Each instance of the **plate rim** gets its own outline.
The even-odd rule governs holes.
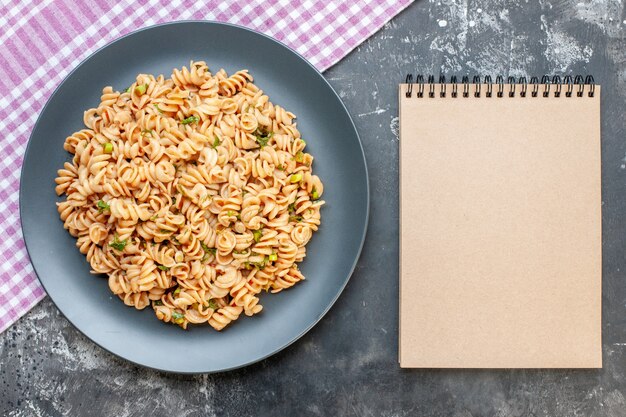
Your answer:
[[[20,227],[29,262],[35,273],[37,280],[44,290],[46,295],[61,314],[72,326],[92,343],[115,357],[133,365],[169,374],[187,375],[210,374],[227,372],[246,367],[264,360],[284,350],[300,339],[322,320],[333,306],[344,291],[354,272],[361,256],[369,226],[370,208],[370,189],[369,174],[366,157],[360,135],[352,117],[341,98],[323,74],[307,59],[295,50],[279,40],[256,30],[237,24],[212,20],[179,20],[151,25],[134,30],[113,40],[97,49],[80,61],[62,80],[50,95],[40,111],[36,121],[33,126],[27,142],[20,170],[20,181],[18,198],[19,206]],[[93,339],[69,318],[49,293],[32,260],[31,253],[24,229],[23,205],[21,196],[25,191],[22,179],[26,159],[32,144],[33,135],[37,128],[51,101],[63,87],[67,80],[81,67],[95,55],[126,38],[142,32],[166,26],[184,25],[191,23],[230,27],[238,30],[242,30],[264,38],[288,50],[312,69],[327,86],[335,96],[345,112],[356,136],[362,159],[365,173],[366,201],[364,225],[357,252],[346,278],[322,313],[302,331],[291,338],[288,342],[264,355],[258,357],[235,366],[212,370],[204,370],[184,371],[161,368],[137,362],[114,352]]]

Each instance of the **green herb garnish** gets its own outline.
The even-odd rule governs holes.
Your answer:
[[[163,114],[163,111],[159,108],[158,104],[154,104],[155,109],[161,114]]]
[[[265,137],[257,136],[256,140],[258,144],[259,142],[260,147],[262,147],[266,146],[269,140],[269,137]]]
[[[181,289],[180,287],[177,287],[173,293],[174,295],[178,295],[180,293]]]
[[[130,86],[126,88],[125,91],[126,93],[130,93],[131,89],[132,86]]]
[[[157,266],[160,270],[165,271],[169,271],[170,269],[170,268],[163,265],[159,265]]]
[[[106,210],[110,210],[110,208],[109,204],[102,200],[99,200],[96,204],[98,208],[99,213],[101,213],[105,211]]]
[[[139,85],[135,87],[135,92],[139,94],[139,95],[143,95],[147,91],[148,85],[149,84],[142,84],[144,85]]]
[[[215,134],[214,141],[212,147],[215,148],[220,145],[220,141],[218,136],[216,135]]]
[[[112,242],[109,242],[109,245],[115,249],[122,252],[127,244],[127,240],[122,240],[120,241],[118,236],[116,233]]]
[[[152,130],[145,129],[141,131],[141,136],[144,136],[148,134],[151,136],[152,136],[153,132],[153,130]]]
[[[269,255],[269,261],[276,261],[278,258],[276,253],[273,253]]]
[[[296,211],[295,202],[288,205],[288,211],[291,213]]]
[[[152,216],[148,219],[152,221],[156,221],[158,218],[158,217],[156,214]]]
[[[236,215],[234,211],[230,210],[229,209],[226,213],[228,217],[231,217]]]
[[[215,248],[210,248],[203,242],[201,242],[201,246],[203,250],[207,253],[215,254],[217,249]]]
[[[162,306],[163,304],[164,303],[160,300],[156,300],[154,301],[153,302],[153,306]]]
[[[263,134],[258,129],[255,134],[257,143],[259,144],[261,148],[267,145],[269,141],[273,135],[273,131],[267,134]]]
[[[293,215],[289,217],[289,220],[292,221],[301,222],[303,219],[304,218],[300,215]]]
[[[313,200],[318,200],[320,196],[316,189],[316,187],[313,187],[311,196]]]
[[[215,255],[217,250],[216,248],[210,248],[203,242],[201,242],[201,246],[205,253],[202,259],[201,260],[203,263],[207,261],[209,257],[210,254]]]
[[[279,171],[285,171],[285,167],[282,165],[280,165],[276,167]]]
[[[193,123],[197,123],[199,120],[199,118],[195,116],[190,116],[181,121],[182,124],[184,125]]]
[[[296,153],[295,158],[296,162],[302,163],[304,158],[304,156],[303,152],[300,151]]]
[[[257,241],[257,243],[261,240],[262,236],[262,230],[258,229],[260,230],[257,230],[253,231],[253,236],[256,243]]]
[[[183,323],[184,319],[184,314],[180,313],[181,312],[173,311],[172,314],[173,321],[177,324],[179,324]]]
[[[297,183],[301,181],[302,179],[302,174],[300,173],[296,173],[298,174],[293,174],[290,178],[290,182],[293,183]]]
[[[208,303],[208,307],[214,310],[216,310],[220,307],[214,299],[209,299]]]
[[[263,270],[265,268],[266,260],[267,262],[267,257],[263,257],[265,258],[260,262],[253,263],[253,265],[257,267],[259,270]]]
[[[103,144],[103,152],[107,154],[111,154],[113,151],[113,144],[109,142]]]

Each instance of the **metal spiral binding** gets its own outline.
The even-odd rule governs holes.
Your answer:
[[[583,97],[586,89],[588,97],[593,97],[595,93],[595,84],[593,76],[589,75],[585,76],[579,75],[574,76],[568,75],[562,78],[558,75],[551,76],[543,75],[540,79],[533,75],[528,83],[526,76],[517,78],[510,76],[506,80],[500,74],[493,82],[491,76],[482,77],[475,75],[470,82],[469,76],[463,76],[459,83],[457,76],[450,76],[451,91],[450,96],[454,98],[461,97],[466,98],[470,96],[470,84],[474,85],[473,96],[477,98],[482,96],[501,98],[505,96],[505,84],[508,84],[508,97],[527,97],[529,92],[531,97],[561,97],[563,92],[565,97]],[[439,97],[444,98],[448,95],[446,79],[445,75],[440,75],[436,84],[434,75],[429,75],[425,81],[424,75],[418,74],[413,84],[413,74],[409,73],[406,78],[407,89],[405,94],[407,98],[412,97],[414,88],[416,97],[421,98],[426,97],[435,99],[437,87],[439,91]],[[462,84],[462,91],[459,95],[459,84]],[[483,85],[485,90],[483,94]],[[519,85],[519,91],[516,90]]]
[[[500,75],[496,77],[496,83],[498,87],[497,96],[499,98],[503,97],[504,85],[504,80],[502,76]]]
[[[439,80],[439,84],[441,85],[440,92],[440,97],[442,97],[442,98],[446,96],[446,79],[444,75],[440,75]]]
[[[409,98],[411,97],[413,88],[413,75],[409,73],[406,78],[406,83],[408,86],[407,85],[406,97]]]

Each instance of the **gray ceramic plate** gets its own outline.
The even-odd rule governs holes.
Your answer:
[[[152,27],[130,34],[97,51],[76,68],[57,89],[43,109],[30,138],[21,175],[20,208],[23,233],[31,261],[47,293],[67,319],[94,342],[116,355],[138,364],[161,370],[184,373],[216,372],[241,367],[272,355],[298,339],[320,320],[339,296],[354,268],[363,244],[368,220],[369,200],[368,178],[363,150],[354,125],[345,107],[324,77],[301,56],[273,39],[244,28],[211,22],[179,22]],[[219,334],[208,327],[192,327],[187,331],[158,321],[149,307],[142,312],[128,307],[110,293],[106,277],[89,273],[90,267],[75,245],[75,240],[63,228],[54,203],[61,200],[53,193],[56,172],[71,156],[62,149],[65,137],[82,127],[82,111],[98,105],[102,87],[110,84],[120,90],[130,84],[138,72],[170,75],[173,68],[189,64],[190,59],[206,61],[214,72],[222,66],[229,72],[244,68],[251,70],[257,84],[277,103],[295,113],[300,131],[315,159],[314,170],[324,182],[327,205],[322,209],[322,226],[308,246],[308,256],[300,267],[307,280],[283,293],[260,295],[264,310],[254,318],[243,317]]]

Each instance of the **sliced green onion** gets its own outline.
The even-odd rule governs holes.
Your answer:
[[[158,265],[158,268],[163,271],[169,271],[170,269],[170,268],[163,265]]]
[[[103,149],[104,153],[109,154],[111,154],[113,151],[113,144],[109,142],[108,142],[104,144],[103,145]]]
[[[301,181],[302,179],[302,174],[300,173],[296,173],[298,174],[293,174],[290,178],[290,182],[293,183],[297,183]]]
[[[143,95],[147,91],[148,85],[148,84],[142,84],[144,85],[139,85],[135,87],[135,93],[136,91],[139,95]]]
[[[262,230],[258,229],[260,230],[257,230],[253,231],[253,236],[256,243],[257,241],[257,243],[261,240],[262,236]]]
[[[199,118],[195,116],[190,116],[181,121],[182,124],[184,125],[193,123],[197,123],[199,120]]]
[[[278,258],[277,254],[275,253],[273,253],[269,255],[269,261],[276,261]]]
[[[304,158],[304,156],[303,152],[299,151],[295,156],[296,163],[297,162],[302,163]]]
[[[156,306],[162,306],[163,304],[164,303],[160,300],[155,300],[154,302],[153,300],[153,305]]]
[[[178,295],[180,293],[181,289],[180,287],[177,287],[173,294],[176,295]]]
[[[318,200],[319,198],[319,193],[317,191],[315,187],[313,187],[311,196],[313,200]]]
[[[126,93],[130,93],[131,89],[132,86],[130,86],[126,88],[125,91]]]
[[[161,114],[163,114],[163,111],[159,108],[158,104],[154,104],[155,109]]]
[[[208,302],[208,307],[214,310],[216,310],[220,307],[214,299],[210,299]]]

